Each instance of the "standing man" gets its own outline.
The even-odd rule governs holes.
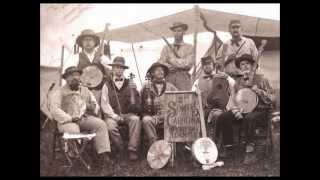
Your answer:
[[[183,37],[188,28],[188,25],[180,22],[176,22],[169,28],[173,32],[174,38],[174,42],[172,46],[170,43],[170,48],[168,45],[163,48],[161,54],[161,58],[160,56],[159,62],[166,65],[169,69],[169,73],[166,78],[168,82],[172,83],[174,86],[180,90],[191,90],[191,76],[189,73],[189,71],[192,67],[194,63],[194,53],[193,46],[184,42]]]
[[[164,126],[164,119],[165,114],[162,112],[165,105],[165,100],[163,95],[165,91],[177,91],[178,89],[173,85],[169,82],[166,82],[166,78],[169,72],[169,68],[161,63],[156,62],[148,69],[147,74],[149,73],[151,77],[151,82],[144,85],[141,91],[142,101],[143,112],[142,113],[142,125],[143,129],[146,134],[148,141],[149,147],[157,140],[159,135],[157,134],[156,129],[157,126]],[[150,99],[147,97],[150,97],[152,102],[149,104]],[[154,107],[150,107],[151,104]]]
[[[232,37],[232,38],[225,43],[223,45],[219,50],[217,55],[217,59],[222,67],[225,67],[225,72],[234,78],[235,77],[240,74],[240,70],[236,68],[234,63],[235,59],[236,58],[241,56],[244,54],[250,54],[256,62],[258,55],[258,51],[254,42],[252,39],[248,38],[242,36],[242,28],[240,20],[231,20],[229,24],[229,31]]]
[[[81,33],[77,38],[76,40],[76,44],[83,49],[82,50],[81,52],[72,56],[72,60],[68,62],[75,64],[80,70],[82,70],[89,66],[93,65],[97,65],[100,70],[103,74],[104,76],[108,76],[110,71],[108,65],[109,61],[107,57],[101,54],[97,50],[100,43],[100,37],[96,35],[94,31],[90,29],[86,29],[81,32]],[[94,95],[98,103],[100,104],[101,95],[101,91],[103,84],[102,82],[101,84],[94,88],[90,88],[91,91]]]
[[[119,152],[123,152],[123,148],[124,146],[122,138],[119,131],[119,125],[126,124],[129,128],[129,140],[128,144],[129,158],[131,160],[137,160],[138,156],[137,151],[140,144],[141,123],[139,115],[141,110],[140,106],[141,102],[139,93],[136,89],[136,85],[129,83],[129,79],[124,78],[124,70],[130,68],[125,65],[125,59],[122,57],[116,57],[113,62],[110,66],[112,66],[112,71],[111,80],[106,81],[102,89],[101,103],[101,107],[104,114],[105,121],[108,127],[111,141]],[[134,92],[134,97],[136,104],[130,106],[130,98],[132,89]]]
[[[100,157],[99,159],[102,167],[101,173],[111,172],[110,169],[113,168],[109,156],[110,151],[111,153],[110,144],[108,130],[106,125],[103,120],[99,119],[91,114],[96,114],[99,109],[99,106],[96,101],[94,96],[86,87],[80,86],[80,76],[82,71],[74,66],[67,68],[62,77],[66,80],[66,84],[58,90],[53,93],[52,97],[51,102],[51,111],[53,118],[57,121],[57,125],[60,132],[76,133],[80,133],[80,131],[92,131],[96,133],[96,135],[93,140],[94,142],[95,148]],[[63,108],[64,104],[63,102],[69,103],[68,101],[72,99],[66,97],[74,93],[79,94],[86,104],[86,110],[85,114],[81,117],[73,117]],[[104,175],[111,175],[109,174],[101,174]]]
[[[254,75],[252,83],[247,82],[250,78],[248,76],[253,69],[254,60],[252,56],[248,54],[245,54],[240,57],[236,59],[235,63],[236,67],[240,69],[243,76],[236,78],[235,91],[236,92],[243,88],[251,88],[257,95],[259,99],[257,107],[251,112],[245,114],[241,112],[241,108],[234,106],[231,110],[224,113],[219,116],[217,122],[217,128],[222,130],[223,137],[222,144],[230,150],[232,149],[233,141],[233,130],[232,126],[235,124],[241,124],[244,128],[245,135],[246,141],[246,156],[244,162],[246,164],[250,163],[252,159],[247,157],[254,157],[256,156],[251,156],[254,150],[255,143],[254,140],[255,127],[256,121],[260,120],[267,121],[268,113],[272,112],[272,88],[270,85],[268,80],[257,74]]]

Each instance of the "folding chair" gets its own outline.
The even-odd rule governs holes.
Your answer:
[[[91,139],[96,135],[94,134],[89,134],[81,133],[77,134],[61,133],[58,129],[56,123],[55,124],[55,129],[53,133],[53,144],[52,149],[51,166],[53,165],[55,160],[57,160],[57,158],[56,153],[61,152],[59,153],[63,153],[64,158],[68,162],[60,167],[66,168],[66,169],[65,173],[68,174],[75,164],[77,160],[78,161],[89,171],[91,168],[89,164],[84,160],[83,156],[86,146]]]

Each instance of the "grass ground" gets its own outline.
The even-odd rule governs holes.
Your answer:
[[[155,170],[151,169],[146,160],[145,155],[135,162],[129,162],[126,156],[121,156],[118,163],[114,166],[115,172],[114,176],[280,176],[280,162],[279,158],[275,160],[270,158],[265,158],[261,157],[257,162],[250,165],[245,165],[241,163],[243,156],[237,155],[235,159],[227,159],[223,160],[225,165],[221,167],[217,167],[207,171],[202,170],[201,167],[195,167],[190,159],[190,153],[184,153],[182,154],[177,154],[174,168],[169,164],[165,167],[159,170]],[[40,156],[40,175],[45,176],[49,175],[54,176],[97,176],[98,174],[94,168],[89,172],[80,164],[75,165],[75,168],[65,175],[59,165],[64,162],[61,153],[51,168],[49,165],[50,149],[52,149],[52,130],[51,124],[48,124],[45,129],[41,133]],[[94,161],[89,159],[90,164],[94,167],[96,165]]]

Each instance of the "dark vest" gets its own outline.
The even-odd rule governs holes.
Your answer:
[[[117,88],[112,80],[110,80],[106,81],[106,86],[107,84],[108,90],[109,102],[112,108],[116,114],[119,114],[120,113],[116,97],[115,93],[116,94],[117,94],[120,104],[122,114],[132,113],[136,113],[135,111],[131,109],[135,107],[130,107],[130,92],[131,90],[129,86],[129,79],[125,79],[123,85],[120,89],[117,89]],[[139,94],[137,90],[135,90],[135,98],[137,106],[140,106],[140,102],[141,102]],[[115,90],[114,90],[113,85],[115,86]],[[140,108],[139,110],[136,111],[140,111]],[[114,85],[110,84],[112,83]]]

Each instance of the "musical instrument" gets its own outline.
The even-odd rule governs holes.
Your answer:
[[[261,46],[259,47],[259,51],[258,58],[253,65],[253,71],[243,74],[243,76],[246,76],[248,80],[244,82],[244,84],[245,88],[240,89],[236,94],[235,99],[236,106],[243,109],[243,112],[241,113],[248,113],[253,111],[258,104],[258,100],[259,101],[257,94],[250,88],[253,86],[253,79],[256,73],[257,67],[258,69],[259,60],[266,44],[267,42],[267,40],[262,40],[261,42]]]
[[[61,109],[71,116],[73,118],[82,118],[86,111],[86,103],[79,93],[75,92],[73,93],[71,93],[65,96],[63,96],[61,104]]]
[[[172,150],[170,144],[164,140],[158,140],[152,144],[148,151],[147,157],[147,161],[150,167],[154,169],[159,169],[164,167],[168,162],[171,156]]]
[[[198,162],[204,165],[209,165],[214,164],[218,157],[218,151],[215,143],[209,138],[207,136],[205,124],[203,109],[202,104],[201,92],[198,86],[197,87],[197,92],[199,103],[199,111],[201,123],[201,126],[202,138],[197,139],[192,145],[192,152],[193,156],[197,159]]]
[[[230,90],[229,83],[227,79],[227,76],[223,76],[216,74],[217,75],[212,75],[211,84],[212,84],[211,88],[212,87],[207,98],[207,103],[213,108],[217,108],[223,110],[225,109],[229,101],[230,95]]]
[[[151,74],[149,73],[147,73],[146,78],[147,83],[145,87],[144,93],[142,94],[143,102],[142,101],[143,105],[143,108],[146,113],[150,115],[151,115],[155,114],[154,105],[154,95],[151,91]]]
[[[89,88],[94,88],[100,85],[100,84],[103,80],[104,76],[102,72],[98,66],[94,64],[93,65],[87,66],[87,67],[83,69],[83,72],[80,79],[84,86],[88,87]]]
[[[255,109],[258,104],[258,97],[254,91],[253,91],[249,88],[242,88],[236,93],[235,100],[235,105],[244,111],[241,112],[243,113],[247,113],[251,112]]]
[[[130,86],[130,105],[134,105],[136,104],[135,95],[135,88],[134,88]],[[135,76],[133,73],[130,73],[129,78],[129,84],[132,85],[134,84],[133,78],[134,80]]]
[[[100,59],[103,54],[104,48],[104,41],[106,40],[106,36],[109,30],[108,27],[110,24],[107,23],[105,27],[104,34],[104,35],[101,41],[95,57],[93,61],[92,65],[85,67],[81,76],[81,80],[84,86],[88,87],[90,89],[96,88],[103,84],[104,76],[105,72],[104,68],[100,63]]]

